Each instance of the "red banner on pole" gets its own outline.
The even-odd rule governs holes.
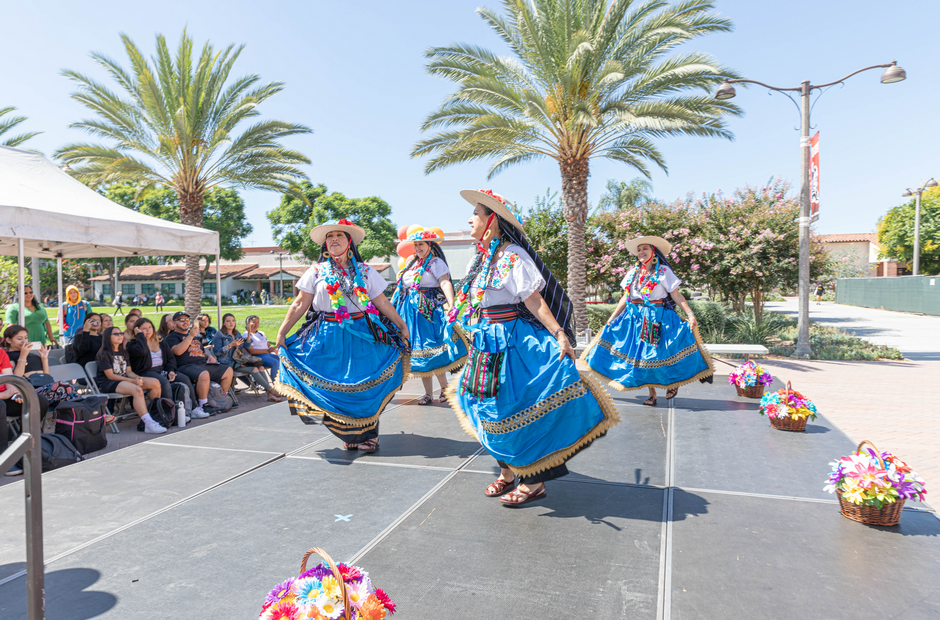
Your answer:
[[[819,215],[819,191],[820,187],[819,172],[819,131],[811,139],[811,177],[810,182],[811,222],[817,221]]]

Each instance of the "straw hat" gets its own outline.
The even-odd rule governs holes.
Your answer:
[[[339,230],[349,234],[353,243],[357,245],[361,243],[366,234],[365,230],[361,227],[344,218],[337,221],[333,220],[315,227],[310,232],[310,237],[316,244],[321,245],[325,242],[326,236],[329,232]]]
[[[661,253],[665,255],[669,253],[672,247],[671,243],[658,236],[641,236],[626,242],[626,246],[631,254],[637,254],[639,245],[645,244],[653,246],[660,250]]]
[[[406,241],[411,241],[436,242],[441,241],[443,237],[432,231],[424,230],[413,233],[405,238]]]
[[[468,190],[460,190],[461,196],[473,205],[482,204],[514,226],[518,231],[524,235],[523,220],[521,213],[515,206],[508,202],[501,196],[495,193],[491,190]]]

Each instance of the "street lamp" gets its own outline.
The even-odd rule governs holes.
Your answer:
[[[742,79],[725,80],[714,95],[716,99],[725,100],[735,97],[734,83],[753,83],[771,90],[785,93],[798,92],[801,96],[801,136],[800,140],[801,156],[801,182],[799,230],[799,302],[798,339],[794,357],[810,357],[812,353],[809,343],[809,272],[810,240],[809,236],[810,220],[810,142],[809,134],[810,124],[810,94],[813,90],[826,88],[842,82],[859,73],[877,68],[885,68],[880,81],[884,84],[895,83],[906,79],[906,72],[894,62],[887,64],[873,65],[854,72],[836,81],[820,85],[811,85],[809,81],[803,81],[799,87],[789,88],[774,87],[754,80]]]
[[[284,298],[283,281],[283,258],[289,253],[283,253],[272,251],[269,253],[276,256],[279,262],[279,271],[280,293],[280,297]]]
[[[904,197],[916,196],[915,203],[915,226],[914,237],[913,260],[913,275],[919,275],[920,251],[920,216],[921,196],[924,190],[928,188],[937,187],[938,183],[932,178],[919,188],[913,191],[908,188],[901,194]]]

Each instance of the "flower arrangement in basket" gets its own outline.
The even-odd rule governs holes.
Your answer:
[[[787,382],[786,388],[762,396],[759,412],[762,415],[766,414],[770,419],[772,427],[779,430],[794,431],[804,431],[808,419],[816,420],[817,414],[816,406],[808,399],[800,393],[791,389],[791,383]]]
[[[879,452],[870,441],[862,441],[855,452],[832,463],[833,470],[829,475],[827,484],[823,489],[837,493],[842,514],[849,519],[866,524],[892,526],[899,523],[905,500],[923,501],[926,495],[925,481],[896,456],[887,452]],[[872,446],[863,452],[862,448],[865,444]]]
[[[367,573],[357,567],[334,563],[331,557],[324,551],[318,548],[310,548],[303,557],[299,576],[277,585],[266,597],[259,619],[267,620],[383,620],[395,612],[396,605],[382,590],[373,586]],[[307,561],[313,553],[322,556],[325,561],[307,571]]]
[[[761,367],[753,361],[747,361],[729,374],[728,379],[730,384],[735,386],[737,391],[738,395],[750,398],[760,398],[763,394],[764,386],[771,384],[774,378]]]

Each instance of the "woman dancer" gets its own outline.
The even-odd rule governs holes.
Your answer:
[[[678,288],[681,282],[676,276],[665,257],[671,250],[671,243],[659,237],[643,236],[627,242],[627,249],[638,258],[637,264],[630,270],[621,283],[624,294],[605,326],[581,357],[611,386],[619,390],[649,389],[649,397],[643,404],[655,407],[657,400],[655,387],[666,388],[666,399],[675,397],[679,387],[697,380],[707,380],[714,372],[711,360],[700,339],[695,316]],[[676,304],[680,306],[689,318],[687,323],[675,311]]]
[[[430,405],[433,398],[433,376],[437,376],[441,389],[439,402],[446,402],[446,372],[458,369],[467,361],[467,347],[460,329],[444,329],[447,325],[445,310],[453,305],[454,293],[449,267],[438,242],[441,238],[437,233],[430,231],[420,231],[408,236],[406,240],[414,243],[415,252],[398,275],[397,288],[392,300],[393,305],[408,327],[411,349],[411,377],[421,377],[426,393],[417,401],[417,405]]]
[[[488,496],[500,496],[505,506],[516,507],[547,496],[544,482],[568,474],[565,461],[620,421],[612,401],[601,385],[576,368],[572,346],[571,304],[562,288],[527,241],[520,221],[507,207],[504,199],[488,190],[463,190],[460,194],[475,207],[469,221],[472,235],[480,241],[481,252],[474,258],[447,319],[462,322],[471,340],[469,362],[447,389],[448,398],[465,430],[478,439],[499,462],[502,474],[483,491]],[[470,327],[466,321],[479,312],[481,321]],[[517,477],[520,485],[513,489]]]
[[[316,226],[310,234],[314,242],[321,245],[321,261],[310,267],[297,283],[298,292],[278,332],[277,339],[281,363],[275,387],[283,395],[288,397],[291,412],[300,416],[305,423],[314,423],[314,418],[322,418],[325,426],[342,441],[346,449],[373,452],[378,448],[378,417],[409,374],[408,328],[384,295],[386,282],[376,270],[362,261],[356,247],[365,238],[365,230],[345,219]],[[291,337],[287,336],[294,324],[305,312],[308,317],[303,327]]]

